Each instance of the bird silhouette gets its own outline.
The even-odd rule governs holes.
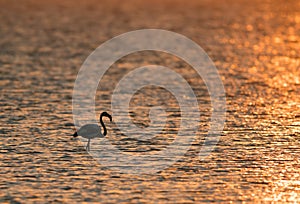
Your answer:
[[[102,138],[107,135],[107,130],[102,118],[104,117],[108,117],[110,120],[111,123],[112,121],[112,116],[106,112],[102,112],[99,119],[101,126],[102,124],[103,130],[103,135],[101,132],[101,128],[99,125],[95,124],[87,124],[81,127],[78,131],[73,134],[74,137],[81,136],[88,139],[88,142],[86,146],[86,150],[89,151],[90,151],[90,141],[91,139],[99,137]]]

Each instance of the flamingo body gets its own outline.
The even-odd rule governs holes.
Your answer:
[[[101,132],[101,127],[99,125],[95,124],[87,124],[83,126],[77,131],[77,135],[81,136],[88,139],[92,139],[98,137],[104,137],[104,136]]]

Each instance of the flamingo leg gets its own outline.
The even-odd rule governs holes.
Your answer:
[[[88,139],[88,142],[86,148],[87,151],[90,151],[90,139]]]

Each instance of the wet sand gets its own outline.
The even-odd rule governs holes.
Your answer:
[[[300,37],[300,2],[295,0],[287,1],[241,1],[211,1],[205,0],[197,2],[175,1],[131,1],[127,4],[123,1],[88,1],[68,0],[63,3],[59,1],[16,1],[0,0],[0,81],[1,87],[0,148],[0,202],[16,203],[43,202],[55,202],[148,203],[239,202],[246,201],[254,203],[267,201],[300,202],[299,158],[300,114]],[[227,110],[226,124],[221,138],[216,148],[207,161],[200,161],[198,155],[200,148],[199,142],[205,133],[210,114],[209,96],[202,81],[193,80],[194,73],[187,64],[172,56],[165,54],[158,55],[152,52],[145,52],[140,55],[131,55],[113,65],[110,74],[105,78],[97,93],[97,98],[102,97],[96,107],[97,111],[108,110],[112,88],[125,73],[144,64],[155,63],[172,67],[186,77],[195,89],[202,113],[201,120],[201,131],[193,145],[183,158],[165,170],[154,175],[131,175],[113,171],[96,162],[76,140],[70,140],[74,130],[72,116],[72,92],[75,79],[81,65],[91,52],[106,40],[122,33],[143,28],[160,28],[180,33],[190,38],[202,46],[214,62],[220,73],[226,90]],[[113,125],[108,127],[112,142],[123,151],[134,154],[138,152],[156,151],[169,144],[176,131],[178,117],[175,113],[168,135],[161,135],[149,144],[117,137],[118,132]],[[146,112],[137,97],[133,101],[134,111],[133,120],[142,126],[148,123]],[[178,111],[174,97],[165,103],[173,110]],[[157,90],[157,97],[163,100],[167,96]]]

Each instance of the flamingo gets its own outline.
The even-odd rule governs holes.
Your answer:
[[[73,134],[74,137],[81,136],[88,139],[88,142],[86,146],[86,150],[89,151],[90,149],[90,140],[94,138],[98,137],[102,138],[107,135],[107,130],[105,125],[102,119],[104,116],[109,118],[111,123],[112,121],[112,116],[106,112],[102,112],[99,119],[104,131],[103,130],[103,135],[101,132],[101,128],[99,125],[95,124],[87,124],[81,127],[78,131]]]

